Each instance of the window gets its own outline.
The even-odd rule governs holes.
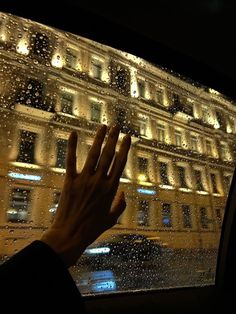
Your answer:
[[[77,65],[77,54],[76,52],[71,50],[72,49],[67,48],[66,51],[66,56],[65,61],[66,59],[66,65],[67,67],[72,69],[76,69]]]
[[[208,123],[210,118],[209,109],[206,107],[202,107],[202,118],[204,122]]]
[[[217,110],[216,113],[216,117],[220,127],[222,129],[225,131],[226,129],[226,123],[224,115],[222,111]]]
[[[196,151],[198,151],[198,144],[197,137],[192,135],[190,138],[191,146],[191,150]]]
[[[37,135],[36,133],[24,130],[21,130],[20,132],[20,136],[19,151],[18,156],[16,160],[18,162],[28,163],[33,164],[35,163],[35,143]]]
[[[221,209],[220,208],[216,208],[215,210],[216,216],[216,220],[219,228],[221,228],[222,224],[222,218]]]
[[[64,113],[72,115],[73,109],[74,96],[73,94],[64,92],[63,94],[62,92],[61,99],[61,111]]]
[[[145,120],[140,120],[139,123],[139,131],[140,135],[145,136],[147,135],[147,121]]]
[[[57,147],[57,152],[56,167],[59,168],[65,169],[65,163],[67,144],[67,140],[63,139],[57,139],[56,145]]]
[[[138,85],[139,97],[145,98],[145,82],[141,80],[138,80]]]
[[[227,143],[220,143],[221,152],[221,156],[222,160],[228,160],[228,153],[229,155],[228,147]]]
[[[139,157],[138,158],[138,165],[139,175],[139,179],[141,176],[141,180],[139,181],[144,181],[148,179],[148,160],[147,158]]]
[[[180,166],[177,166],[178,175],[180,187],[183,188],[188,188],[186,181],[186,179],[185,168]]]
[[[216,175],[213,173],[210,174],[212,188],[212,192],[215,193],[219,193],[217,186],[216,179]]]
[[[99,80],[101,80],[102,76],[102,63],[95,59],[92,59],[91,65],[91,69],[93,77]]]
[[[30,204],[30,196],[31,190],[26,188],[13,188],[11,192],[10,208],[7,212],[7,218],[9,222],[16,222],[14,223],[21,222],[25,222],[28,220]]]
[[[141,200],[140,202],[139,200],[139,206],[137,216],[137,222],[139,226],[148,226],[148,222],[149,208],[149,202],[145,200]]]
[[[200,209],[200,224],[201,228],[206,229],[210,228],[209,227],[209,220],[207,214],[207,209],[203,207],[201,208]]]
[[[122,52],[76,35],[16,17],[12,15],[0,20],[5,24],[0,36],[1,45],[0,61],[4,81],[0,87],[1,100],[0,105],[0,181],[2,196],[0,200],[0,223],[4,236],[16,239],[13,246],[0,245],[2,256],[12,254],[24,243],[38,237],[50,224],[56,212],[65,175],[65,160],[68,134],[73,130],[78,132],[78,172],[82,167],[88,152],[86,145],[93,142],[95,132],[102,122],[110,126],[117,122],[121,128],[118,147],[126,133],[132,134],[132,142],[128,160],[118,188],[124,191],[127,204],[120,224],[109,230],[93,244],[93,248],[108,247],[104,244],[106,239],[112,242],[116,235],[133,234],[137,237],[127,251],[120,249],[117,256],[109,254],[83,254],[81,261],[86,263],[80,269],[78,264],[72,270],[74,279],[83,295],[90,294],[157,289],[214,284],[215,257],[220,236],[217,220],[222,220],[230,181],[235,169],[233,138],[232,130],[229,126],[229,117],[235,118],[235,103],[221,94],[212,96],[205,87],[182,76],[170,69],[162,68],[151,58],[147,61],[128,52]],[[145,238],[157,238],[153,242],[163,243],[163,255],[156,256],[151,243],[138,238],[141,234]],[[215,111],[220,111],[227,122],[227,130],[219,126]],[[210,172],[215,173],[215,185],[219,193],[211,196],[213,189]],[[212,269],[211,279],[206,275],[200,277],[198,271]],[[114,274],[113,280],[105,280],[105,273]],[[225,150],[221,157],[220,142],[226,143]],[[8,221],[20,221],[28,224],[12,224]],[[7,225],[11,226],[12,234],[3,228]],[[47,111],[53,112],[55,103],[57,112],[49,115]],[[132,269],[132,273],[127,273],[127,268]],[[219,157],[216,150],[219,145]],[[37,38],[32,36],[38,32]]]
[[[49,54],[49,39],[45,33],[37,32],[36,33],[32,35],[32,50],[33,54],[42,58],[48,58]]]
[[[170,185],[170,183],[168,177],[168,164],[163,162],[160,162],[160,174],[161,184],[164,185]]]
[[[115,114],[116,114],[116,118],[115,119],[116,123],[120,126],[121,130],[121,132],[126,133],[129,129],[128,125],[127,124],[127,118],[126,116],[127,114],[125,110],[121,108],[117,108]]]
[[[28,79],[24,87],[18,91],[16,99],[16,102],[26,105],[33,108],[49,111],[49,105],[48,107],[46,103],[45,105],[44,96],[44,85],[41,81],[34,79]]]
[[[156,99],[158,104],[163,105],[163,90],[157,90],[156,93]]]
[[[165,142],[165,125],[159,124],[157,124],[157,140],[161,142]]]
[[[202,183],[202,172],[199,170],[194,170],[194,171],[196,186],[197,191],[203,191],[205,190]]]
[[[99,123],[101,122],[101,105],[98,103],[92,102],[91,105],[91,121]]]
[[[189,205],[182,205],[182,211],[183,223],[183,227],[186,228],[192,228],[191,210]]]
[[[224,187],[226,192],[228,192],[230,188],[232,177],[231,175],[224,175],[223,177]]]
[[[131,95],[130,94],[130,74],[128,68],[127,68],[122,65],[120,65],[115,63],[113,64],[112,65],[111,73],[112,83],[113,87],[120,93],[125,96]]]
[[[206,140],[206,153],[208,156],[212,156],[212,142],[210,140]]]
[[[162,223],[163,227],[167,227],[168,228],[172,227],[171,210],[171,204],[167,203],[163,203],[162,206]]]
[[[182,132],[178,130],[175,130],[175,145],[179,147],[182,147]]]

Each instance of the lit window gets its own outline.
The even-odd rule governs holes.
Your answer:
[[[90,107],[91,111],[91,121],[99,123],[101,122],[101,105],[99,103],[93,102],[92,102]]]
[[[139,123],[139,129],[140,135],[145,136],[147,135],[147,121],[145,120],[140,120]]]
[[[8,221],[13,222],[26,222],[28,219],[30,203],[30,195],[31,191],[30,189],[22,188],[13,188],[11,192],[10,208],[7,212],[7,217]]]
[[[172,217],[171,208],[171,204],[167,203],[163,203],[162,206],[162,223],[163,227],[168,227],[168,228],[172,227],[172,219],[171,215]]]
[[[161,184],[164,185],[170,185],[170,183],[168,177],[168,164],[163,162],[160,162],[160,168],[159,166],[160,172],[160,176]]]
[[[191,148],[191,150],[196,151],[198,151],[198,144],[197,137],[192,135],[190,138]]]
[[[165,142],[165,125],[161,124],[158,123],[157,126],[157,140],[161,142]]]
[[[183,188],[188,188],[186,181],[186,177],[185,168],[180,166],[177,166],[178,175],[180,187]]]
[[[138,80],[138,85],[139,97],[145,98],[145,82],[142,80]]]
[[[206,153],[208,156],[212,156],[212,141],[208,140],[206,140]]]
[[[92,59],[91,64],[91,68],[92,76],[97,79],[100,80],[101,80],[102,76],[102,63],[96,59]]]
[[[206,229],[210,228],[209,227],[209,222],[210,222],[208,218],[207,211],[207,209],[203,207],[201,208],[200,209],[200,222],[201,228]]]
[[[156,100],[158,104],[163,105],[163,90],[159,89],[161,90],[158,89],[156,92]]]
[[[219,193],[217,186],[216,179],[216,175],[213,173],[210,174],[212,188],[212,192],[215,193]]]
[[[228,144],[226,143],[221,142],[220,145],[221,152],[221,156],[222,160],[228,160],[229,158],[229,153]]]
[[[139,206],[137,214],[137,222],[139,226],[148,226],[149,207],[149,202],[145,200],[140,200],[139,202]]]
[[[148,160],[147,158],[139,157],[138,158],[138,163],[139,177],[141,174],[141,177],[142,175],[144,180],[139,180],[142,181],[148,180]]]
[[[197,191],[205,191],[204,186],[203,188],[202,177],[202,172],[199,170],[194,170],[194,171],[196,186]]]
[[[179,147],[182,147],[182,132],[178,130],[175,130],[175,134],[174,132],[175,138],[175,145]]]
[[[225,118],[222,111],[217,110],[216,113],[216,117],[220,127],[222,129],[225,131],[226,131],[226,123]]]
[[[64,113],[72,115],[73,109],[74,95],[70,93],[63,92],[61,95],[61,111]]]
[[[191,210],[189,205],[182,205],[182,211],[183,223],[183,227],[186,228],[192,228]]]
[[[72,69],[76,69],[77,65],[77,54],[76,52],[71,50],[72,49],[67,48],[66,53],[65,61],[67,67]]]
[[[204,122],[208,123],[210,119],[209,109],[208,108],[203,106],[202,109],[202,118]]]
[[[37,135],[36,133],[24,130],[21,130],[20,135],[19,153],[17,158],[16,161],[19,162],[34,164],[35,162],[35,143]]]
[[[67,140],[63,139],[57,139],[57,143],[56,141],[57,147],[57,152],[56,167],[59,168],[65,169],[66,167],[65,163],[67,144]]]

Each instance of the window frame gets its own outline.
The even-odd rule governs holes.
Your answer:
[[[208,287],[189,288],[158,291],[119,294],[119,296],[114,296],[106,295],[95,297],[86,297],[86,306],[91,314],[98,306],[103,313],[119,313],[123,307],[128,313],[137,313],[137,310],[146,310],[142,313],[152,312],[154,308],[166,312],[171,308],[176,310],[183,308],[183,303],[188,309],[202,309],[202,304],[209,306],[208,304],[212,305],[212,299],[217,295],[215,290],[222,290],[224,287],[229,288],[232,283],[232,274],[235,275],[235,255],[232,243],[236,244],[236,237],[235,233],[236,227],[236,211],[235,207],[236,199],[236,179],[234,174],[226,207],[226,213],[223,225],[218,259],[218,263],[216,275],[216,284]],[[102,36],[98,31],[98,35],[94,34],[94,27],[85,31],[81,26],[81,33],[90,37],[97,41],[102,38],[111,45],[117,45],[115,40],[122,30],[127,30],[123,33],[125,38],[130,37],[134,46],[125,44],[124,39],[119,41],[119,45],[129,52],[129,49],[137,54],[140,52],[141,56],[148,55],[151,60],[156,60],[157,63],[167,64],[177,72],[181,72],[179,67],[182,66],[185,72],[191,77],[197,81],[204,76],[203,81],[208,85],[216,88],[220,87],[231,95],[235,95],[235,84],[230,84],[232,81],[223,75],[214,75],[209,69],[199,68],[199,62],[189,59],[186,54],[180,55],[167,54],[160,50],[157,58],[156,53],[158,45],[152,40],[145,37],[142,42],[143,50],[139,43],[137,47],[134,38],[140,43],[140,36],[132,37],[132,31],[123,25],[118,27],[114,22],[110,21],[109,26],[115,30],[117,28],[117,32],[114,31],[112,38],[106,33]],[[33,7],[30,12],[28,5],[22,7],[22,3],[19,7],[17,1],[15,7],[12,3],[7,3],[1,4],[3,10],[20,16],[24,13],[29,18],[35,19],[43,23],[50,25],[54,17],[55,19],[53,24],[60,28],[63,24],[67,31],[76,31],[79,26],[76,18],[77,23],[62,23],[67,12],[63,7],[63,12],[59,10],[55,16],[55,11],[49,11],[46,17],[40,6],[36,13]],[[91,18],[90,13],[80,8],[82,19],[78,22],[82,24]],[[98,27],[101,22],[101,26],[107,25],[99,14],[93,13],[93,17],[97,23]],[[71,3],[70,10],[73,14],[73,6]],[[207,303],[202,302],[203,298],[207,299]],[[75,10],[76,15],[79,10]],[[119,304],[119,309],[116,308]],[[153,48],[148,50],[151,46]]]

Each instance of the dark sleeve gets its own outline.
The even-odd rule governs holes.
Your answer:
[[[0,292],[1,308],[17,309],[19,313],[24,313],[31,308],[31,313],[38,312],[47,313],[50,309],[54,313],[58,311],[60,312],[65,308],[67,313],[85,313],[82,298],[77,287],[65,265],[56,253],[47,245],[40,241],[34,241],[29,245],[0,266]]]

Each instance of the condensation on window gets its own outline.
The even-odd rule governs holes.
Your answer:
[[[127,207],[115,226],[104,234],[85,250],[77,265],[69,269],[83,295],[93,294],[205,285],[214,283],[217,254],[225,205],[235,165],[236,103],[211,88],[194,83],[168,70],[150,63],[138,57],[88,39],[5,13],[0,13],[0,186],[1,193],[0,206],[0,226],[1,230],[0,253],[2,262],[41,235],[51,224],[58,206],[65,172],[65,159],[68,136],[72,130],[77,131],[79,137],[78,150],[80,154],[78,169],[82,168],[95,133],[101,123],[110,126],[116,122],[121,128],[119,143],[125,134],[131,134],[132,144],[128,160],[120,180],[120,189],[125,191]]]

